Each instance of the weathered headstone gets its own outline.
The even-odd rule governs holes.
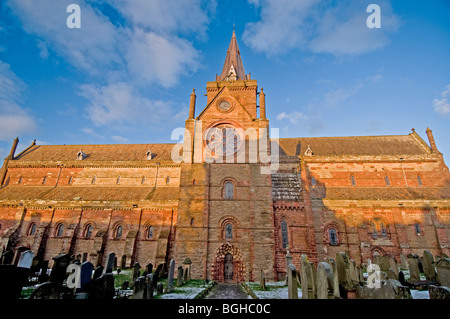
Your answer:
[[[146,275],[146,299],[153,299],[154,289],[153,280],[154,274],[152,273]]]
[[[38,277],[38,283],[43,283],[48,281],[49,277],[47,273],[49,261],[48,260],[44,260],[42,263],[41,269],[40,273]]]
[[[334,277],[332,269],[329,263],[325,262],[320,262],[318,265],[316,274],[317,276],[316,282],[317,292],[317,299],[334,299]]]
[[[433,256],[430,251],[426,250],[424,250],[423,255],[423,268],[425,276],[427,280],[435,282],[436,280],[435,264]]]
[[[340,297],[339,284],[339,280],[338,276],[337,267],[336,263],[334,259],[330,257],[329,256],[326,260],[332,269],[333,273],[333,281],[334,297],[335,299],[339,299]]]
[[[39,284],[32,292],[29,298],[30,299],[34,300],[43,299],[60,299],[60,286],[53,282],[44,282],[46,283]]]
[[[314,285],[312,269],[307,256],[305,255],[301,255],[300,275],[301,279],[302,295],[302,299],[314,299]]]
[[[121,286],[121,290],[127,290],[129,287],[129,281],[125,281],[123,282],[122,282]]]
[[[394,275],[395,276],[391,279],[398,279],[399,268],[397,262],[394,257],[389,257],[388,259],[389,263],[389,267],[392,271]]]
[[[154,264],[150,263],[148,265],[147,263],[145,270],[146,268],[145,272],[146,270],[146,275],[151,274],[153,271],[153,265]]]
[[[382,283],[382,285],[378,288],[374,289],[366,286],[361,286],[357,287],[356,292],[356,297],[359,299],[412,299],[410,292],[408,287],[401,285],[399,281],[393,279],[389,279]]]
[[[356,287],[359,283],[359,279],[356,263],[353,259],[350,259],[349,270],[349,277],[352,283],[352,285]]]
[[[184,280],[185,282],[189,282],[191,279],[191,266],[192,262],[190,258],[186,258],[183,260],[184,274]]]
[[[183,267],[181,264],[179,267],[178,265],[177,274],[177,287],[178,287],[182,286],[184,282],[183,281]]]
[[[298,293],[297,282],[296,277],[297,271],[294,265],[292,264],[290,264],[288,270],[288,274],[287,278],[288,284],[288,299],[298,299]]]
[[[450,259],[448,258],[442,258],[436,263],[437,279],[438,283],[442,286],[445,286],[450,288]]]
[[[88,285],[89,285],[92,279],[92,273],[94,268],[93,264],[87,261],[81,264],[80,269],[79,287],[79,291],[77,292],[87,292]]]
[[[107,299],[105,300],[113,299],[115,294],[114,277],[112,273],[104,273],[98,278],[92,280],[89,286],[89,299]]]
[[[104,267],[102,266],[97,266],[94,271],[93,278],[91,279],[97,279],[102,275]]]
[[[263,269],[261,269],[260,272],[260,285],[261,289],[265,291],[266,290],[265,279],[265,274]]]
[[[13,265],[0,265],[0,299],[2,302],[5,300],[19,299],[21,294],[22,288],[26,283],[30,272],[28,268],[22,267],[17,267]]]
[[[26,268],[30,269],[31,266],[33,262],[34,254],[32,251],[28,250],[21,253],[20,257],[18,264],[18,267]]]
[[[173,259],[172,258],[169,265],[168,278],[167,285],[165,293],[170,293],[174,291],[174,286],[173,286],[175,267],[175,260]]]
[[[156,289],[157,287],[157,292],[158,294],[162,294],[163,292],[163,284],[161,283],[157,283]]]
[[[429,291],[430,299],[441,299],[450,300],[450,288],[445,286],[438,286],[430,285],[429,287]]]
[[[54,262],[50,276],[49,281],[52,282],[56,283],[58,285],[62,285],[63,282],[66,277],[66,272],[67,268],[70,264],[71,258],[68,254],[62,254],[52,258]]]
[[[408,262],[409,266],[410,276],[408,281],[410,282],[415,281],[419,281],[420,279],[420,275],[418,261],[418,257],[414,255],[408,255]]]
[[[342,297],[342,292],[341,297],[351,299],[355,297],[355,290],[357,286],[353,281],[350,275],[350,262],[347,255],[341,251],[336,254],[336,262],[339,281],[340,290],[341,292],[346,291],[346,295]]]
[[[133,299],[146,299],[146,282],[145,277],[141,276],[135,280],[133,291]]]
[[[110,253],[107,258],[105,267],[103,271],[104,274],[108,273],[112,273],[115,262],[115,253]]]
[[[409,269],[408,261],[406,255],[402,254],[400,254],[400,256],[401,266],[399,266],[403,269]]]

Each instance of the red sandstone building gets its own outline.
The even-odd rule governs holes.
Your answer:
[[[373,136],[264,139],[270,122],[265,115],[265,94],[245,72],[234,32],[221,75],[206,85],[207,104],[196,116],[195,93],[191,94],[190,112],[186,123],[184,144],[74,145],[32,145],[16,155],[17,138],[0,171],[0,232],[2,263],[16,263],[24,250],[33,250],[37,264],[61,253],[67,253],[97,265],[103,265],[107,255],[113,251],[117,257],[117,268],[129,267],[138,262],[142,265],[166,262],[173,257],[178,265],[186,258],[192,259],[192,277],[219,280],[256,280],[262,268],[269,279],[281,279],[286,273],[286,255],[289,249],[294,264],[299,265],[302,253],[315,263],[336,255],[337,251],[346,251],[358,265],[375,255],[391,255],[399,260],[400,254],[422,253],[426,248],[435,255],[449,254],[450,218],[450,175],[442,155],[436,147],[431,130],[427,129],[428,145],[414,130],[405,136]]]

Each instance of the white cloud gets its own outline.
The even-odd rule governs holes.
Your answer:
[[[256,50],[270,55],[277,54],[282,54],[290,50],[310,50],[316,53],[325,53],[337,55],[366,53],[383,47],[389,43],[389,33],[396,31],[399,25],[399,19],[392,11],[390,0],[381,0],[377,2],[381,8],[382,24],[380,29],[369,29],[366,24],[367,19],[370,14],[365,11],[371,1],[365,0],[356,0],[335,2],[331,1],[301,0],[265,0],[257,1],[249,0],[251,4],[256,4],[261,7],[261,21],[247,23],[243,37],[246,44]]]
[[[84,133],[97,138],[102,138],[102,139],[105,137],[97,133],[91,128],[83,128],[81,131]]]
[[[445,90],[441,93],[441,99],[434,99],[433,102],[435,112],[441,114],[445,115],[450,113],[450,84],[448,85],[447,85]]]
[[[301,120],[307,120],[308,118],[307,116],[300,112],[295,111],[290,113],[283,112],[277,115],[276,119],[280,121],[285,120],[287,120],[293,124],[295,124],[299,122]]]
[[[23,99],[23,93],[26,87],[25,83],[12,72],[9,65],[0,61],[0,136],[0,140],[7,141],[11,140],[16,137],[25,134],[33,133],[37,128],[35,120],[30,114],[30,111],[24,108],[20,105]]]
[[[164,124],[169,118],[173,118],[173,110],[170,103],[159,101],[153,101],[141,95],[134,87],[127,83],[121,82],[109,84],[105,86],[101,86],[90,84],[82,85],[79,94],[88,100],[89,104],[87,108],[87,117],[92,121],[95,126],[103,126],[111,124],[127,124],[127,125],[150,120],[149,125],[156,127]]]
[[[112,136],[112,139],[119,143],[127,143],[129,141],[128,138],[120,136],[114,135],[116,136]]]
[[[363,87],[362,83],[358,82],[358,83],[348,88],[343,88],[341,87],[337,89],[333,90],[330,91],[323,94],[323,105],[326,107],[330,108],[335,107],[340,105],[349,98],[354,95]]]

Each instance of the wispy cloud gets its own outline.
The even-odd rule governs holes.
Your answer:
[[[316,53],[324,53],[336,55],[352,55],[365,53],[382,48],[389,43],[389,34],[396,31],[399,26],[399,18],[393,12],[389,0],[381,0],[377,2],[382,10],[382,27],[378,29],[369,29],[365,23],[369,14],[365,11],[370,1],[351,0],[339,2],[329,1],[307,0],[265,0],[255,1],[248,1],[261,9],[261,17],[259,21],[247,24],[243,37],[246,44],[259,52],[263,52],[269,55],[282,54],[290,50],[310,50]]]
[[[36,121],[30,113],[30,111],[21,106],[23,99],[23,95],[27,85],[11,70],[9,65],[1,61],[0,62],[0,140],[4,141],[12,139],[23,134],[27,134],[35,132],[37,128]]]
[[[441,93],[441,99],[434,99],[433,102],[434,109],[436,113],[440,114],[445,115],[450,113],[450,84],[448,85],[447,85],[445,90]]]
[[[276,119],[279,121],[287,120],[293,124],[297,124],[300,120],[307,120],[308,118],[307,116],[300,112],[295,111],[290,113],[283,112],[277,115]]]

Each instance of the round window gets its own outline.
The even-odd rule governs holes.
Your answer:
[[[219,104],[219,106],[220,110],[225,111],[226,111],[230,110],[231,106],[230,102],[229,102],[225,100],[223,101]]]

